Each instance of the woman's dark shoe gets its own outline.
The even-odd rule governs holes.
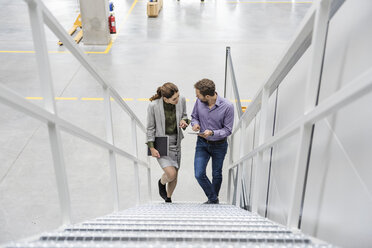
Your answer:
[[[165,200],[165,202],[170,203],[172,203],[171,197],[170,199],[168,196]]]
[[[167,197],[166,186],[166,185],[161,184],[161,180],[159,178],[158,184],[159,190],[159,194],[165,201]]]

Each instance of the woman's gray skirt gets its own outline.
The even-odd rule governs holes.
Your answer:
[[[180,159],[181,161],[180,152],[180,147],[177,146],[177,135],[169,135],[169,147],[168,156],[163,156],[157,159],[158,162],[162,169],[163,168],[173,166],[179,169],[180,165]]]

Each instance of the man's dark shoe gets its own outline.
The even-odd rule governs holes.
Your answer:
[[[159,194],[165,201],[167,197],[166,186],[166,185],[161,184],[161,180],[159,178],[158,184],[159,190]]]
[[[165,200],[165,202],[170,203],[172,203],[172,201],[170,197],[167,197]]]
[[[219,199],[217,199],[213,201],[209,200],[203,203],[204,204],[219,204]]]

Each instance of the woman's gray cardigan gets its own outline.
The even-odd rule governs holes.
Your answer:
[[[151,102],[150,103],[147,110],[147,142],[154,141],[156,136],[165,136],[165,116],[162,96],[160,99],[157,99]],[[177,146],[180,147],[181,141],[184,137],[181,129],[179,126],[180,121],[183,119],[187,119],[186,102],[184,97],[180,96],[178,103],[176,105],[176,109],[177,133]]]

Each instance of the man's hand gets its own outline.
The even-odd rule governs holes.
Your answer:
[[[160,155],[158,151],[154,148],[150,148],[151,153],[152,157],[160,158]]]
[[[179,127],[184,129],[184,127],[185,129],[188,125],[185,120],[181,120],[179,126]]]
[[[198,134],[200,136],[204,138],[206,138],[213,135],[213,132],[210,130],[205,130],[204,133]]]
[[[199,124],[195,124],[192,128],[192,130],[196,132],[201,130],[200,129],[200,128]]]

